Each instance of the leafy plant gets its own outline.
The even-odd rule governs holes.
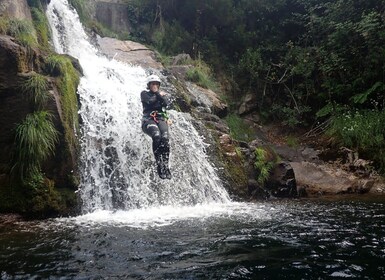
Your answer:
[[[54,153],[55,146],[58,141],[58,133],[52,122],[52,115],[45,111],[38,111],[27,115],[23,121],[16,126],[15,145],[13,160],[13,164],[11,172],[13,178],[23,181],[26,179],[34,177],[39,177],[42,162]]]
[[[276,160],[272,159],[264,148],[256,148],[254,152],[255,154],[256,160],[255,158],[254,166],[258,172],[257,178],[256,178],[258,183],[263,186],[269,178],[270,174],[270,173],[276,164]]]

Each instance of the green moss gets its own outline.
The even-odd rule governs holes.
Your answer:
[[[60,93],[61,97],[61,103],[63,115],[64,137],[68,148],[73,149],[73,148],[77,149],[78,145],[78,141],[75,134],[79,134],[78,109],[78,102],[76,93],[79,82],[79,74],[73,66],[71,59],[66,56],[60,55],[54,55],[49,58],[49,62],[48,64],[51,70],[58,72],[57,83],[58,89]]]

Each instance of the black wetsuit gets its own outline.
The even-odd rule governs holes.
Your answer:
[[[165,96],[161,96],[158,92],[154,93],[150,91],[141,91],[141,100],[143,107],[142,129],[144,133],[145,133],[151,137],[153,142],[152,143],[153,152],[157,163],[158,168],[158,172],[161,178],[171,178],[170,172],[168,168],[168,163],[170,150],[169,139],[169,131],[167,121],[162,114],[165,108],[168,108],[170,104],[169,100]]]

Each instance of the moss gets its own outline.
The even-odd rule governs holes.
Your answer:
[[[231,156],[227,155],[227,151],[223,148],[218,137],[216,137],[216,143],[219,159],[222,163],[225,169],[226,175],[231,182],[229,187],[231,188],[229,191],[234,194],[241,197],[247,197],[247,189],[246,187],[248,182],[248,178],[246,168],[245,170],[244,160],[238,148],[234,146],[235,155]]]
[[[76,71],[72,65],[71,61],[68,58],[65,64],[65,74],[59,78],[59,82],[58,84],[61,95],[61,103],[63,111],[64,119],[65,133],[65,137],[70,146],[76,146],[78,142],[73,132],[79,133],[78,110],[78,102],[76,93],[79,82],[79,75]]]

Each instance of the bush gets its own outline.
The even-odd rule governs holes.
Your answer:
[[[331,125],[327,133],[332,137],[336,143],[367,155],[373,159],[383,173],[385,172],[385,112],[377,110],[364,110],[358,111],[346,112],[341,114],[335,115],[332,119]]]

